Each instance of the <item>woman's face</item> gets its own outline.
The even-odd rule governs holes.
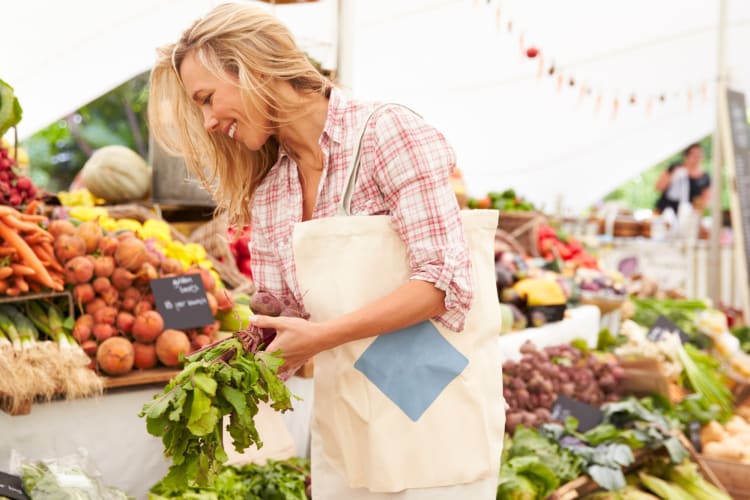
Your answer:
[[[180,67],[180,74],[187,93],[201,110],[204,118],[204,126],[208,132],[218,134],[225,134],[230,138],[240,142],[253,151],[258,151],[263,146],[270,136],[268,122],[259,111],[251,103],[247,103],[247,113],[244,108],[240,89],[234,84],[236,77],[230,76],[229,80],[216,77],[195,57],[194,52],[190,52],[185,57]]]

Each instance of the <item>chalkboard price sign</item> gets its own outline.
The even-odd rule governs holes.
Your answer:
[[[181,330],[202,327],[213,323],[214,321],[200,274],[189,274],[178,276],[151,280],[150,284],[154,297],[157,310],[163,318],[165,329],[176,329]]]
[[[601,423],[603,419],[603,412],[598,408],[580,401],[560,394],[555,401],[552,408],[551,415],[554,420],[563,423],[569,417],[575,417],[578,421],[578,431],[585,432],[595,427]]]
[[[663,316],[659,316],[648,331],[647,336],[648,339],[654,342],[658,342],[664,337],[665,333],[674,333],[678,334],[682,343],[689,341],[689,336],[670,320]]]
[[[22,479],[20,477],[2,472],[0,472],[0,497],[16,500],[29,500],[29,497],[25,493],[22,483]]]
[[[733,146],[735,185],[739,206],[739,220],[744,238],[743,242],[746,265],[750,268],[750,147],[750,131],[747,121],[745,97],[743,93],[728,90],[727,94],[730,126]]]

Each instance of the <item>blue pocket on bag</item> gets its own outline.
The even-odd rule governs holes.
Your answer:
[[[434,325],[429,320],[424,322],[377,337],[354,364],[355,368],[361,372],[407,415],[415,423],[452,380],[462,372],[468,363],[468,359],[443,337]]]

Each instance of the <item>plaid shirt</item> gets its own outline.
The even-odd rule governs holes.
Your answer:
[[[440,132],[403,107],[393,106],[381,110],[372,119],[364,136],[357,185],[351,204],[351,213],[357,215],[389,215],[408,249],[412,279],[427,281],[446,292],[446,312],[434,319],[454,331],[461,331],[472,299],[469,251],[460,221],[458,204],[448,177],[455,165],[455,153]],[[278,160],[256,191],[252,207],[251,259],[253,276],[259,290],[268,292],[303,311],[302,296],[296,279],[292,245],[293,226],[302,220],[303,194],[295,163],[281,147]],[[357,132],[375,104],[350,100],[335,88],[331,91],[326,122],[319,144],[324,154],[324,164],[312,219],[336,216],[348,166],[356,148]]]

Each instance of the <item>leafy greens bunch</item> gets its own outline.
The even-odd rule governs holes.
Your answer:
[[[185,358],[184,368],[166,387],[163,393],[155,396],[153,400],[145,404],[139,416],[146,418],[148,433],[162,438],[166,455],[174,459],[162,483],[168,490],[178,490],[194,486],[206,486],[214,481],[228,458],[223,445],[224,416],[229,415],[228,430],[236,450],[240,453],[252,445],[263,446],[254,422],[260,402],[270,403],[273,409],[283,412],[292,408],[291,394],[277,373],[284,361],[278,354],[264,351],[265,341],[262,330],[252,327],[207,346]]]

